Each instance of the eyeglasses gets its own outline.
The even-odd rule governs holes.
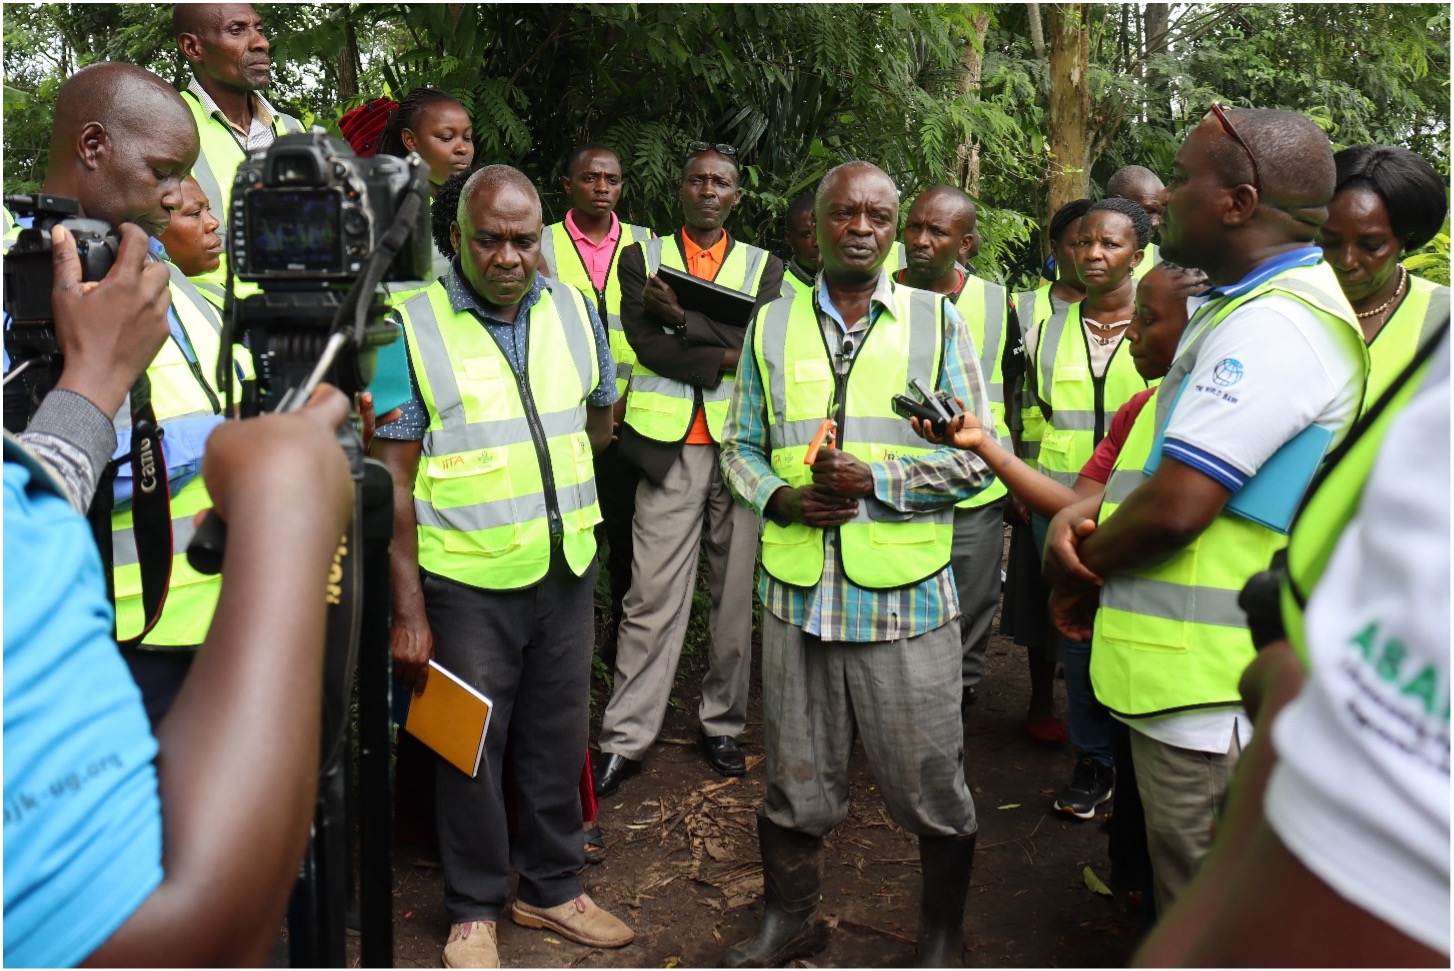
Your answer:
[[[726,157],[735,158],[737,154],[736,148],[730,144],[724,143],[709,143],[701,141],[692,141],[687,144],[687,156],[707,151],[714,151]]]
[[[1219,101],[1213,101],[1209,110],[1216,118],[1227,135],[1237,143],[1246,154],[1253,168],[1253,185],[1260,197],[1261,190],[1259,166],[1251,149],[1246,142],[1237,132],[1227,117]]]

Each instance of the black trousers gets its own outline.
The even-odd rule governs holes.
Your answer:
[[[604,452],[595,457],[595,482],[603,521],[598,528],[598,540],[603,532],[609,553],[606,561],[611,597],[611,618],[618,627],[623,615],[623,602],[632,580],[633,529],[636,489],[641,474],[635,465],[621,458],[618,441],[613,441]]]
[[[584,864],[579,787],[582,756],[587,747],[589,678],[593,636],[593,592],[597,570],[595,562],[577,578],[557,552],[544,579],[529,589],[506,592],[480,590],[424,573],[424,599],[437,661],[494,702],[481,769],[474,780],[439,758],[435,762],[438,832],[446,887],[445,900],[451,923],[498,919],[506,902],[511,863],[519,874],[518,898],[527,904],[552,908],[583,893],[577,874]],[[502,757],[509,738],[519,804],[519,830],[511,848],[502,787]]]

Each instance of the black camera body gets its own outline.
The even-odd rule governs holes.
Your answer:
[[[345,142],[320,132],[280,135],[269,148],[252,154],[240,167],[234,181],[228,227],[229,269],[237,279],[257,284],[261,292],[233,303],[232,339],[246,341],[255,362],[256,382],[241,397],[244,415],[277,409],[288,389],[302,386],[323,354],[331,332],[340,321],[361,313],[368,319],[353,343],[354,353],[338,355],[323,378],[349,394],[362,390],[371,380],[376,348],[395,340],[395,329],[383,321],[387,308],[374,292],[378,282],[428,279],[431,263],[426,185],[417,156],[407,160],[390,156],[359,158]],[[380,273],[375,258],[411,193],[420,196],[405,239],[392,238],[394,254]]]
[[[237,277],[271,290],[289,284],[350,283],[361,274],[365,260],[378,246],[410,186],[411,174],[407,160],[390,156],[359,158],[344,141],[321,133],[281,135],[268,150],[253,154],[239,169],[234,183],[229,220],[229,259]],[[431,264],[428,213],[385,271],[383,281],[426,280]]]
[[[115,263],[120,239],[114,228],[104,221],[80,217],[78,200],[42,194],[5,195],[5,204],[14,215],[33,217],[32,227],[21,229],[13,245],[5,253],[3,264],[3,307],[11,322],[3,337],[14,379],[6,383],[4,393],[4,426],[15,434],[25,429],[41,400],[59,378],[62,362],[55,334],[52,294],[54,280],[51,229],[55,224],[66,227],[75,239],[84,282],[100,281]]]

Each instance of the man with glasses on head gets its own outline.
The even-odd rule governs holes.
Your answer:
[[[1163,192],[1162,246],[1167,259],[1205,270],[1213,289],[1191,301],[1192,314],[1154,408],[1143,410],[1126,441],[1103,496],[1071,506],[1052,521],[1046,546],[1046,574],[1053,584],[1052,618],[1069,637],[1094,636],[1091,678],[1098,699],[1130,728],[1135,773],[1145,812],[1158,909],[1169,907],[1209,844],[1213,814],[1251,731],[1237,683],[1254,653],[1237,594],[1287,541],[1276,506],[1295,507],[1323,454],[1341,440],[1359,413],[1367,371],[1367,354],[1353,312],[1314,242],[1334,191],[1334,165],[1327,137],[1306,117],[1275,109],[1224,112],[1216,103],[1176,153],[1171,184]]]
[[[751,662],[752,591],[758,526],[753,511],[735,502],[718,469],[719,442],[746,329],[686,309],[658,271],[665,266],[752,296],[758,308],[781,294],[783,262],[764,251],[733,239],[723,227],[741,196],[736,150],[729,144],[689,143],[678,195],[685,222],[679,232],[628,248],[618,260],[622,327],[637,356],[619,440],[620,456],[641,470],[634,521],[632,581],[619,630],[614,692],[603,717],[594,772],[598,796],[611,795],[625,778],[635,774],[662,725],[690,613],[703,520],[707,521],[708,580],[711,596],[711,647],[699,713],[702,745],[710,765],[724,775],[742,775],[746,766],[736,739],[745,726]]]

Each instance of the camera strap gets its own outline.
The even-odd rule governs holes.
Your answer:
[[[170,582],[173,558],[173,541],[167,468],[162,446],[163,430],[157,421],[151,402],[150,379],[143,372],[130,393],[132,433],[129,460],[132,472],[132,531],[141,581],[144,622],[142,630],[132,638],[117,642],[123,647],[137,647],[160,619]],[[114,555],[112,517],[114,506],[114,481],[122,459],[107,463],[88,515],[106,571],[109,597],[115,602]]]

